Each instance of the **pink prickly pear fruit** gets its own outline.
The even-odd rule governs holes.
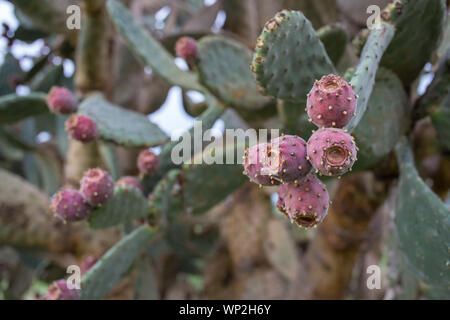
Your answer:
[[[306,142],[300,137],[292,135],[282,135],[282,136],[271,140],[268,151],[271,153],[271,159],[268,170],[271,171],[276,179],[285,182],[291,182],[301,178],[307,175],[311,169],[311,165],[307,159]]]
[[[86,218],[90,213],[91,209],[85,198],[79,191],[70,189],[60,191],[53,196],[51,203],[51,208],[55,215],[60,218],[64,221],[69,221],[69,222],[82,220]]]
[[[246,149],[244,159],[244,169],[243,174],[247,175],[250,180],[251,181],[260,185],[261,186],[268,186],[279,185],[280,181],[276,180],[272,173],[267,170],[269,162],[270,152],[270,144],[266,143],[261,143]]]
[[[312,122],[321,128],[326,127],[332,127],[341,128],[348,124],[355,113],[357,96],[355,94],[350,84],[341,77],[330,73],[329,75],[323,76],[320,80],[315,82],[307,97],[307,112]]]
[[[314,227],[324,219],[327,213],[329,206],[329,195],[325,185],[313,174],[309,174],[301,180],[291,183],[283,184],[278,193],[277,208],[289,219],[300,227],[310,228]]]
[[[66,131],[69,133],[70,137],[81,142],[85,143],[90,142],[94,140],[98,137],[98,131],[96,123],[88,117],[81,115],[74,114],[67,119],[65,125]]]
[[[181,58],[185,60],[189,63],[193,63],[197,60],[198,56],[198,49],[196,40],[190,37],[182,37],[177,40],[175,47],[176,55]]]
[[[62,279],[63,280],[59,280],[55,281],[49,286],[47,294],[42,300],[78,300],[80,295],[80,290],[76,289],[69,289],[68,285],[66,280]]]
[[[357,148],[352,136],[341,129],[327,128],[315,131],[308,141],[307,146],[307,152],[309,160],[318,173],[325,175],[332,176],[341,175],[350,170],[357,158]]]
[[[95,169],[91,169],[86,172],[81,180],[80,185],[80,191],[85,197],[89,204],[95,207],[99,207],[106,203],[114,194],[114,183],[110,175],[105,171],[96,167]]]
[[[139,190],[143,193],[143,187],[139,179],[135,177],[129,176],[125,176],[121,178],[115,183],[116,187],[129,186],[133,187]]]
[[[72,93],[72,92],[65,88],[61,87],[53,86],[47,96],[47,104],[50,110],[55,113],[64,114],[68,114],[76,112],[78,108],[78,102],[76,98]]]
[[[157,171],[160,165],[160,161],[159,157],[150,150],[146,149],[141,152],[138,157],[137,164],[138,167],[141,174],[148,175],[152,174],[156,171]]]

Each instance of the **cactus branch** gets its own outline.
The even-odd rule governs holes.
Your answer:
[[[75,77],[76,88],[79,95],[83,97],[92,91],[101,90],[105,91],[107,89],[108,69],[107,65],[108,59],[108,33],[106,17],[103,0],[97,1],[83,1],[84,21],[77,48],[76,60],[77,66]],[[78,182],[81,178],[84,172],[90,168],[98,166],[101,158],[99,154],[98,145],[95,141],[88,144],[82,144],[74,140],[70,140],[68,152],[67,161],[65,168],[65,180],[67,186],[77,186]]]
[[[108,56],[108,43],[109,35],[105,9],[102,1],[83,1],[83,19],[81,31],[78,41],[76,57],[77,68],[75,76],[75,83],[79,95],[83,97],[91,91],[105,91],[107,88],[107,79],[109,79]]]
[[[372,30],[361,54],[361,60],[350,82],[354,89],[355,93],[359,96],[357,104],[356,115],[346,127],[351,133],[356,127],[364,114],[375,82],[375,78],[380,60],[383,54],[393,37],[395,32],[394,27],[388,23],[382,22],[378,27]]]
[[[197,82],[197,77],[192,73],[183,71],[176,66],[174,62],[174,58],[167,52],[161,44],[157,41],[141,26],[137,23],[129,11],[122,4],[115,0],[108,0],[107,7],[109,14],[118,31],[127,43],[132,51],[156,73],[168,82],[188,90],[194,90],[202,92],[206,90]]]

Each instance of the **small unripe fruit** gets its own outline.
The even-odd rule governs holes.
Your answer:
[[[307,100],[307,112],[312,122],[321,128],[324,127],[332,127],[341,128],[348,124],[354,115],[356,107],[356,100],[357,98],[350,84],[340,77],[333,74],[321,77],[320,81],[316,81],[308,95]]]
[[[341,129],[325,128],[316,131],[309,139],[307,145],[307,152],[310,162],[317,171],[324,175],[332,176],[341,175],[349,170],[350,170],[357,158],[357,149],[352,136]]]
[[[123,176],[125,177],[121,177],[116,183],[116,187],[126,186],[130,186],[135,188],[143,192],[143,187],[139,179],[135,177],[129,176]]]
[[[251,181],[258,184],[262,186],[268,186],[279,185],[280,181],[276,180],[273,175],[268,169],[270,161],[270,152],[268,155],[268,150],[270,149],[269,144],[265,143],[261,144],[255,145],[249,148],[245,151],[244,166],[244,174],[247,175],[250,180]]]
[[[91,209],[87,202],[85,198],[80,192],[76,190],[66,189],[67,190],[62,190],[55,194],[52,199],[51,206],[52,211],[60,218],[65,221],[77,221],[85,219],[90,213]]]
[[[160,165],[160,161],[159,157],[150,150],[146,149],[141,152],[138,157],[137,164],[138,167],[141,174],[148,175],[153,174],[158,169]]]
[[[176,55],[181,58],[182,58],[188,62],[189,64],[193,63],[197,60],[198,56],[198,51],[197,44],[196,40],[190,37],[182,37],[177,40],[175,47]]]
[[[51,89],[47,96],[47,104],[50,110],[55,113],[64,114],[68,114],[76,112],[78,108],[78,102],[76,98],[72,93],[72,92],[65,88],[61,87],[56,87],[56,86],[51,88]]]
[[[329,205],[329,195],[325,186],[315,175],[310,174],[300,180],[292,183],[283,184],[278,192],[278,196],[277,207],[291,222],[295,222],[298,226],[308,228],[313,227],[320,223],[325,217],[327,213]]]
[[[306,150],[306,142],[300,137],[292,135],[284,135],[275,139],[271,140],[268,151],[271,155],[271,162],[268,164],[262,164],[269,166],[269,171],[271,171],[276,179],[285,182],[291,182],[301,178],[308,174],[311,169],[311,165],[306,158],[307,157]]]
[[[72,139],[77,140],[81,142],[86,143],[90,142],[94,140],[98,137],[98,131],[96,123],[88,117],[81,115],[74,114],[67,119],[65,125],[66,130],[69,134]]]
[[[101,206],[107,202],[114,194],[114,183],[110,175],[105,171],[101,169],[97,168],[95,169],[91,169],[86,172],[81,180],[80,187],[80,191],[85,197],[89,204],[95,207]]]
[[[41,299],[43,300],[78,300],[80,295],[80,290],[76,289],[69,289],[67,285],[67,281],[63,279],[55,281],[49,286],[48,291],[46,296]]]

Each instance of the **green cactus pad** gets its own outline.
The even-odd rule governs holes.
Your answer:
[[[363,116],[366,110],[367,104],[371,95],[379,63],[385,51],[393,37],[395,32],[394,27],[390,24],[382,22],[379,26],[371,31],[363,50],[360,61],[350,81],[355,93],[358,97],[357,102],[356,114],[345,128],[350,132],[353,131]]]
[[[92,211],[88,219],[90,227],[96,229],[105,228],[122,224],[132,221],[136,219],[145,217],[149,215],[150,211],[147,201],[140,191],[135,188],[128,186],[124,186],[115,188],[114,196],[105,204],[101,207]]]
[[[166,142],[168,138],[162,130],[155,124],[149,121],[145,115],[116,106],[108,102],[99,94],[95,94],[84,100],[79,107],[79,114],[87,116],[96,122],[99,133],[102,139],[116,143],[124,146],[137,147],[150,147],[160,145]]]
[[[15,77],[18,81],[25,75],[21,68],[18,61],[11,53],[7,53],[4,57],[3,63],[0,67],[0,96],[14,93],[14,90],[12,81]]]
[[[381,65],[386,67],[398,74],[404,84],[408,85],[418,76],[426,62],[430,60],[432,54],[437,47],[442,33],[446,14],[446,5],[444,0],[413,1],[409,0],[396,0],[383,11],[382,16],[385,20],[394,23],[396,30],[395,36],[385,53],[381,61]]]
[[[271,101],[268,97],[264,97],[259,91],[249,66],[251,62],[251,52],[236,41],[222,37],[216,36],[203,37],[198,43],[199,55],[198,69],[201,82],[222,101],[236,108],[240,108],[252,110],[260,109]]]
[[[50,66],[45,68],[34,76],[32,80],[29,84],[31,91],[42,92],[49,92],[53,86],[58,86],[65,87],[70,90],[73,88],[73,84],[71,80],[65,77],[64,72],[64,68],[62,64],[57,66]]]
[[[348,35],[344,27],[338,23],[336,24],[328,25],[321,28],[317,31],[317,35],[323,44],[329,57],[334,64],[337,65],[341,59],[345,51],[347,45],[348,39]]]
[[[306,114],[305,109],[306,102],[304,103],[297,103],[289,101],[282,100],[278,100],[277,107],[279,117],[283,125],[285,135],[286,134],[297,134],[298,129],[298,125],[300,117],[304,114]]]
[[[397,159],[400,166],[400,177],[396,210],[395,223],[400,248],[405,256],[409,267],[413,270],[417,277],[429,285],[448,289],[450,282],[449,266],[450,262],[449,250],[450,246],[450,238],[448,230],[450,229],[450,211],[445,205],[429,188],[419,176],[415,167],[412,150],[406,138],[402,138],[396,148]]]
[[[210,209],[239,187],[246,181],[246,177],[242,174],[243,168],[241,164],[203,164],[184,164],[181,170],[174,170],[170,171],[168,176],[164,179],[155,187],[154,194],[151,204],[153,212],[166,213],[175,216],[182,212],[186,212],[194,214],[200,214]],[[222,149],[224,156],[229,148],[233,148],[236,156],[237,145]],[[204,156],[207,151],[205,149]]]
[[[11,0],[17,10],[18,9],[21,15],[25,15],[27,23],[31,24],[34,28],[45,32],[52,33],[56,32],[61,33],[70,34],[71,30],[67,28],[67,20],[66,11],[69,6],[78,4],[77,0],[61,0],[57,1],[49,0]]]
[[[335,69],[322,44],[310,23],[301,12],[284,10],[275,15],[275,17],[267,22],[257,41],[251,69],[255,74],[258,82],[266,94],[285,100],[290,100],[299,102],[304,101],[315,80],[326,74],[335,73]]]
[[[156,214],[167,217],[169,219],[179,214],[183,209],[183,198],[182,189],[184,180],[180,169],[172,169],[159,181],[149,198],[150,200],[151,214]]]
[[[46,94],[40,93],[32,93],[26,96],[19,96],[14,94],[7,95],[0,97],[0,125],[9,123],[13,123],[24,119],[30,117],[50,113],[46,101]]]
[[[126,7],[116,0],[108,0],[107,7],[109,14],[118,31],[122,36],[131,50],[147,65],[157,74],[162,78],[171,84],[179,86],[187,90],[194,90],[204,92],[205,90],[198,82],[196,75],[190,72],[183,71],[176,66],[174,59],[159,42],[152,37],[149,32],[139,25]]]
[[[151,190],[166,173],[172,169],[180,167],[172,162],[172,152],[173,148],[179,144],[181,140],[181,137],[179,140],[173,141],[164,145],[159,156],[161,161],[161,165],[159,169],[155,174],[148,176],[144,177],[143,183],[144,187],[147,192]],[[203,133],[205,130],[210,129],[225,111],[224,107],[215,97],[210,94],[206,94],[206,103],[209,107],[195,120],[200,121]],[[194,126],[188,132],[192,138],[194,134]]]
[[[242,165],[237,164],[231,165],[224,165],[218,164],[208,165],[204,164],[202,165],[189,165],[184,167],[186,182],[184,192],[184,204],[187,211],[196,214],[204,213],[226,198],[231,193],[244,184],[247,179],[242,173],[243,169]]]
[[[391,152],[397,142],[404,133],[408,126],[410,117],[410,107],[408,97],[399,78],[391,70],[380,68],[377,73],[373,90],[368,103],[366,111],[359,124],[353,132],[359,149],[358,154],[358,160],[355,164],[354,169],[359,169],[366,168],[380,160],[384,156]]]
[[[450,107],[445,108],[443,107],[431,114],[431,119],[434,127],[437,133],[441,148],[446,152],[450,152]],[[450,105],[450,99],[447,97],[448,102]]]
[[[128,270],[140,252],[152,237],[155,232],[147,226],[143,225],[129,234],[108,251],[105,254],[82,278],[80,300],[95,300],[102,299],[114,286]]]
[[[283,125],[283,133],[287,134],[291,134],[298,135],[307,140],[311,134],[313,129],[314,130],[318,128],[310,121],[309,122],[309,117],[305,111],[306,101],[303,103],[297,103],[289,101],[283,100],[278,100],[278,115]]]

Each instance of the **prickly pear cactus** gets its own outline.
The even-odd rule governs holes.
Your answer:
[[[324,298],[375,297],[363,289],[366,274],[362,265],[375,259],[387,279],[407,279],[406,283],[384,284],[379,297],[401,298],[397,285],[412,298],[449,298],[450,195],[450,105],[448,4],[443,0],[418,1],[400,0],[391,1],[369,30],[350,17],[365,17],[366,11],[337,14],[337,7],[352,8],[351,1],[217,1],[213,6],[200,1],[147,2],[138,0],[64,1],[12,0],[19,28],[3,27],[6,49],[0,68],[0,224],[0,263],[14,254],[14,263],[33,269],[33,282],[18,284],[17,277],[30,278],[19,267],[0,282],[0,299],[12,297],[52,300],[195,297],[319,299]],[[16,41],[31,42],[40,39],[46,46],[28,69],[14,54]],[[82,264],[81,289],[72,291],[57,270],[65,269],[67,261]],[[65,8],[72,4],[80,4],[82,28],[67,29]],[[181,115],[174,112],[177,98],[181,112],[191,128],[175,135]],[[399,260],[385,253],[395,247]],[[401,259],[401,267],[394,272],[385,266],[397,265]],[[71,60],[75,63],[74,74],[68,72]],[[218,24],[226,11],[224,27]]]

